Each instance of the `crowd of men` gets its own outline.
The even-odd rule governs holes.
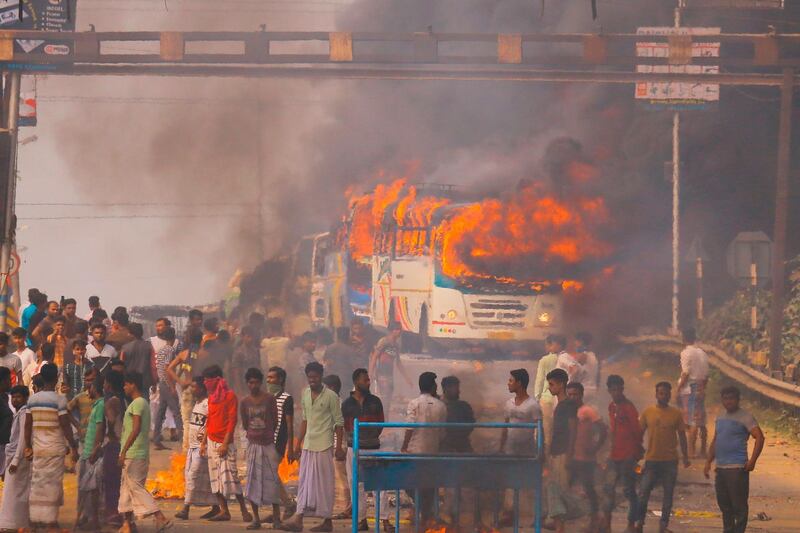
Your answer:
[[[311,532],[332,532],[334,518],[350,518],[349,510],[333,515],[336,483],[352,484],[353,422],[385,422],[392,408],[395,372],[411,381],[400,359],[400,327],[391,324],[385,337],[356,319],[349,328],[337,328],[335,341],[329,331],[307,332],[295,340],[285,336],[280,319],[255,314],[233,335],[215,319],[191,310],[187,328],[179,334],[166,317],[155,322],[156,335],[145,340],[142,325],[130,321],[127,309],[118,306],[109,317],[96,296],[89,299],[90,314],[77,318],[75,300],[52,301],[33,288],[19,328],[0,337],[0,472],[4,477],[0,530],[57,529],[65,472],[78,475],[77,529],[95,532],[108,523],[125,533],[136,531],[136,518],[153,517],[159,533],[173,526],[145,487],[151,448],[166,449],[162,436],[169,417],[186,456],[184,506],[174,517],[186,521],[193,506],[210,508],[199,518],[220,522],[232,520],[229,502],[236,502],[248,530],[260,529],[264,523],[285,531],[303,531],[306,516],[323,519]],[[706,457],[705,476],[716,460],[716,491],[726,533],[746,531],[748,480],[763,447],[764,437],[753,417],[739,406],[739,391],[731,386],[721,390],[725,413],[717,418],[715,435],[707,450],[704,397],[708,381],[708,357],[695,343],[694,330],[686,330],[676,393],[680,409],[671,406],[672,384],[662,381],[655,386],[656,404],[639,411],[625,395],[622,376],[608,375],[606,385],[610,398],[607,422],[597,409],[600,370],[589,333],[578,333],[572,340],[556,335],[547,338],[547,353],[539,359],[533,384],[525,367],[510,371],[505,422],[528,423],[543,421],[546,465],[544,483],[545,525],[563,533],[586,499],[590,515],[589,531],[610,532],[618,485],[628,501],[627,532],[642,531],[652,490],[660,484],[663,490],[660,532],[668,532],[679,459],[688,467],[691,456]],[[416,379],[420,393],[406,405],[406,422],[476,422],[472,406],[460,397],[460,381],[455,375],[442,378],[440,399],[436,373],[424,372]],[[404,430],[400,452],[413,454],[472,453],[470,427],[418,428]],[[533,431],[519,427],[502,430],[499,453],[524,456],[538,453]],[[433,518],[439,497],[444,497],[443,514],[454,515],[457,507],[450,491],[419,490],[417,504],[423,519]],[[277,473],[282,458],[300,462],[297,498],[292,500]],[[382,449],[380,426],[361,430],[359,445],[364,450]],[[357,529],[367,531],[367,498],[360,486]],[[610,449],[604,480],[596,480],[598,453],[605,445]],[[387,494],[383,492],[379,517],[385,532],[392,530]],[[238,475],[237,443],[246,442],[244,484]],[[510,523],[515,509],[506,503],[501,523]],[[474,511],[475,527],[481,523],[480,504]],[[300,418],[295,419],[294,398],[300,399]],[[748,456],[747,440],[755,438],[754,452]],[[640,482],[636,471],[641,458],[645,461]]]

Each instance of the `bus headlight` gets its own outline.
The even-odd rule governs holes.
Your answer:
[[[541,324],[545,325],[549,324],[552,320],[552,316],[547,312],[541,312],[537,317],[538,322]]]
[[[446,315],[449,320],[452,320],[456,318],[457,316],[457,311],[452,309],[448,311]]]

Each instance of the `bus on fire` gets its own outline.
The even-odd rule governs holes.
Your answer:
[[[513,349],[527,345],[540,345],[546,336],[559,330],[561,324],[562,300],[561,283],[526,283],[504,278],[457,279],[446,274],[443,268],[442,245],[449,218],[468,203],[457,203],[453,189],[436,188],[437,199],[447,195],[447,202],[440,202],[424,217],[414,208],[414,198],[423,204],[430,190],[417,187],[411,200],[399,209],[400,200],[388,204],[372,228],[371,254],[357,257],[352,244],[356,212],[335,232],[319,234],[308,239],[313,245],[310,314],[314,325],[332,328],[349,324],[353,317],[361,317],[374,326],[385,327],[395,321],[419,343],[422,351],[430,352],[472,346]]]

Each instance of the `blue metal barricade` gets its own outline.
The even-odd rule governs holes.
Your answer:
[[[433,499],[434,515],[438,518],[438,487],[454,487],[456,492],[455,511],[457,523],[460,506],[460,488],[473,487],[477,490],[498,490],[513,489],[514,499],[514,533],[518,533],[520,509],[519,493],[522,488],[534,488],[534,533],[541,533],[543,436],[541,420],[528,424],[498,423],[439,423],[361,422],[355,418],[353,432],[352,482],[351,490],[352,512],[352,533],[357,533],[359,509],[359,484],[364,483],[364,491],[375,491],[375,532],[380,533],[380,491],[391,490],[396,493],[395,532],[399,533],[400,523],[400,490],[414,491],[414,524],[416,532],[420,530],[420,489],[437,490]],[[389,451],[360,450],[360,427],[398,428],[407,429],[448,428],[534,429],[536,455],[527,456],[471,454],[418,454]],[[496,501],[494,515],[495,526],[499,505]]]

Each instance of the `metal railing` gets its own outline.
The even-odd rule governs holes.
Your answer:
[[[352,533],[357,533],[359,522],[359,484],[365,481],[369,482],[370,474],[366,473],[364,481],[359,468],[362,459],[404,463],[412,467],[410,473],[414,474],[415,463],[423,463],[426,469],[434,469],[437,464],[451,463],[470,465],[484,469],[495,467],[500,471],[512,468],[517,472],[518,479],[525,477],[525,472],[517,467],[531,466],[532,479],[526,479],[525,485],[534,488],[534,533],[541,533],[542,507],[543,433],[541,420],[531,423],[419,423],[391,422],[360,422],[356,417],[353,429],[353,444],[351,497],[352,507]],[[487,428],[492,429],[532,429],[536,455],[478,454],[471,453],[453,454],[420,454],[391,451],[366,451],[360,449],[360,433],[362,428],[430,429],[434,428],[467,429]],[[420,503],[420,488],[412,486],[391,488],[396,494],[395,517],[395,532],[399,533],[401,490],[414,490],[414,529],[419,533],[421,524]],[[476,485],[475,490],[498,491],[513,489],[513,532],[518,533],[520,516],[520,486],[482,488]],[[373,489],[375,506],[375,533],[381,533],[380,509],[381,486]],[[459,521],[461,484],[456,483],[454,521],[457,525]],[[441,485],[437,486],[433,502],[435,515],[438,519],[439,504],[438,488],[447,485],[448,480],[442,480]],[[494,527],[497,527],[499,506],[496,499],[494,513]],[[372,480],[374,484],[383,485],[379,480]],[[365,492],[369,491],[365,483]]]

